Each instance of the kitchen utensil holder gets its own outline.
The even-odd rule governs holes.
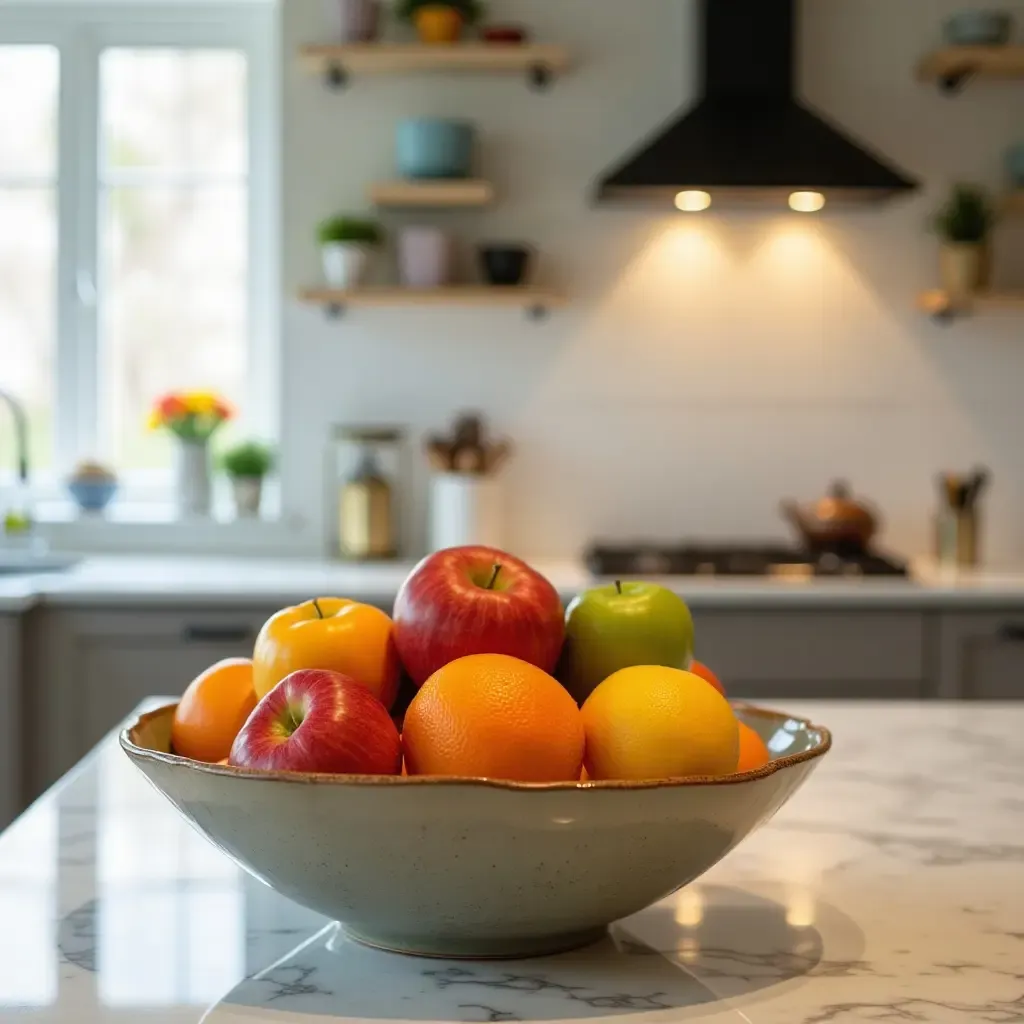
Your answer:
[[[463,473],[434,474],[431,481],[430,520],[430,540],[431,552],[468,545],[483,545],[498,548],[502,546],[503,513],[500,482],[497,478]]]
[[[936,521],[936,557],[940,567],[962,569],[978,567],[980,550],[979,541],[980,526],[978,510],[974,508],[963,509],[944,508],[939,511]]]

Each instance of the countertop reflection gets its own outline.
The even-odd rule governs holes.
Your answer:
[[[1024,706],[829,704],[791,706],[834,729],[837,745],[808,784],[779,816],[697,884],[613,928],[605,942],[574,954],[513,963],[469,963],[402,958],[353,945],[328,921],[298,907],[247,876],[190,829],[132,766],[111,738],[0,838],[0,1020],[86,1024],[122,1022],[241,1024],[370,1020],[490,1022],[642,1016],[653,1019],[823,1024],[873,1020],[1010,1022],[1024,1017]]]

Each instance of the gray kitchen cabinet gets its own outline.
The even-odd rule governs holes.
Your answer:
[[[6,827],[21,810],[22,798],[22,760],[21,697],[22,691],[21,618],[13,614],[0,614],[0,830]]]
[[[897,611],[787,609],[783,610],[698,610],[694,612],[696,632],[696,657],[714,668],[732,696],[756,698],[917,698],[931,695],[932,689],[927,670],[925,617],[922,613]]]
[[[1024,699],[1024,608],[1016,611],[948,614],[940,616],[938,671],[938,689],[940,697],[952,699]]]
[[[250,656],[260,626],[275,609],[255,610],[162,608],[141,610],[46,610],[34,618],[30,634],[33,657],[33,684],[26,695],[31,705],[29,719],[33,726],[30,778],[32,793],[39,793],[80,760],[113,727],[143,699],[157,695],[178,696],[198,673],[224,657]]]

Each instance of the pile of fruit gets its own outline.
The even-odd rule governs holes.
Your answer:
[[[337,598],[320,598],[274,614],[259,632],[252,658],[217,663],[191,683],[174,713],[171,748],[185,758],[252,769],[334,774],[452,776],[544,783],[583,780],[633,780],[724,775],[758,769],[771,759],[765,744],[751,728],[738,721],[715,674],[693,659],[694,622],[684,601],[668,589],[648,583],[618,583],[585,591],[565,609],[551,583],[523,561],[493,548],[473,547],[441,551],[423,560],[403,583],[391,617],[371,606]]]

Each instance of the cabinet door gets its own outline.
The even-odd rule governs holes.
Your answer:
[[[972,699],[1024,699],[1024,610],[995,613],[945,615],[941,617],[940,634],[940,696],[947,698]]]
[[[178,697],[196,675],[223,657],[250,656],[258,630],[272,611],[170,610],[79,612],[47,612],[32,639],[38,654],[38,679],[31,698],[37,706],[32,716],[41,731],[36,740],[33,776],[34,790],[41,791],[74,765],[143,699],[155,696]]]
[[[809,609],[701,611],[694,612],[696,632],[696,656],[718,672],[731,696],[758,698],[911,698],[927,696],[925,661],[925,622],[922,614],[896,611],[822,610]]]
[[[0,831],[10,823],[22,807],[22,751],[21,706],[22,684],[20,641],[20,617],[9,614],[0,614]]]

